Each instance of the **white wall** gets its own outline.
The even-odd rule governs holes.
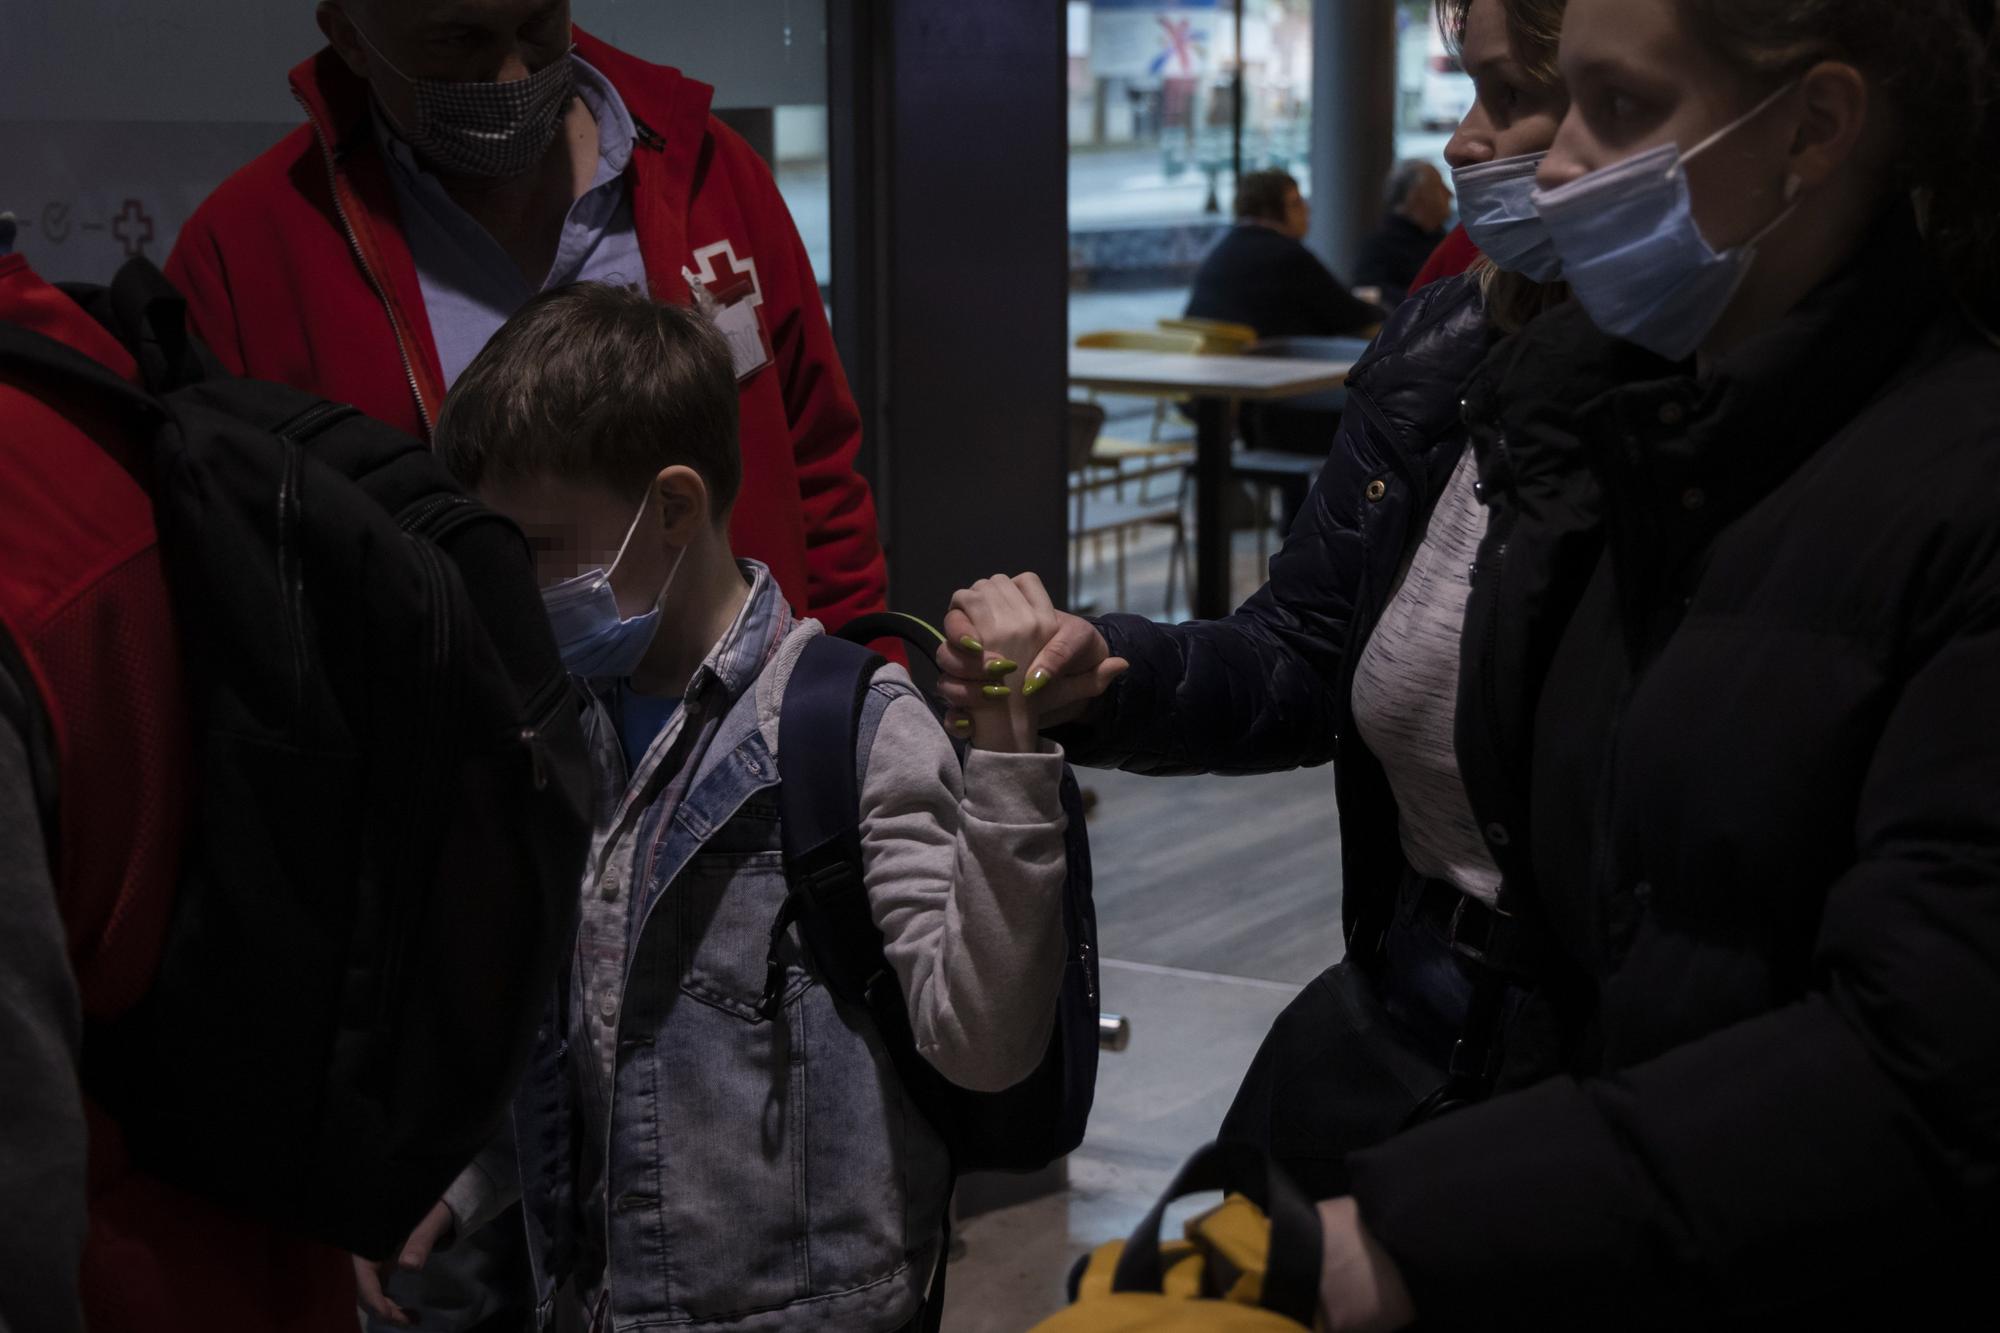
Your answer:
[[[22,225],[18,246],[51,279],[104,280],[134,248],[163,261],[184,218],[229,172],[275,141],[302,119],[286,83],[286,71],[321,45],[310,0],[0,0],[0,211],[14,211]],[[718,106],[769,106],[825,102],[825,0],[573,0],[577,22],[598,36],[716,86]]]

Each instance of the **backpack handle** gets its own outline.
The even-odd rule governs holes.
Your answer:
[[[862,646],[885,640],[898,640],[913,648],[926,661],[934,660],[937,650],[946,642],[942,632],[922,619],[900,612],[884,611],[858,617],[843,627],[835,637]]]
[[[1216,1142],[1201,1149],[1184,1166],[1167,1191],[1144,1218],[1125,1245],[1114,1272],[1112,1291],[1162,1293],[1164,1274],[1160,1251],[1160,1229],[1168,1206],[1178,1198],[1211,1190],[1235,1190],[1264,1210],[1271,1224],[1270,1245],[1262,1292],[1261,1307],[1310,1328],[1316,1324],[1323,1253],[1323,1236],[1317,1210],[1271,1157],[1248,1143]]]
[[[224,375],[220,363],[189,329],[187,300],[156,265],[144,257],[136,257],[123,264],[108,287],[83,284],[59,284],[59,288],[128,349],[138,366],[142,382],[152,393],[161,394]]]

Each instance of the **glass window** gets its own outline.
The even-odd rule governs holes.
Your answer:
[[[1151,327],[1158,318],[1180,315],[1188,281],[1203,254],[1230,221],[1238,152],[1245,171],[1276,167],[1291,172],[1308,192],[1312,71],[1311,0],[1070,0],[1068,11],[1068,119],[1073,332],[1112,327]],[[1236,109],[1240,72],[1242,105],[1240,127]]]
[[[1442,150],[1473,103],[1473,83],[1442,36],[1433,6],[1425,0],[1401,0],[1398,9],[1398,70],[1399,112],[1397,134],[1397,160],[1427,159],[1448,173]]]
[[[223,180],[298,124],[301,112],[287,89],[286,72],[323,45],[309,5],[265,0],[202,0],[202,23],[190,23],[183,5],[136,5],[127,0],[42,0],[10,7],[0,47],[0,209],[18,217],[17,246],[51,279],[105,281],[132,254],[164,261],[189,213]],[[601,39],[716,87],[715,107],[771,158],[823,288],[831,275],[826,179],[826,0],[652,0],[573,0],[574,21]]]
[[[714,108],[719,117],[743,134],[773,166],[780,190],[798,228],[824,296],[832,279],[830,201],[827,164],[827,0],[731,0],[725,5],[706,0],[650,0],[644,4],[605,0],[572,0],[576,22],[607,41],[644,59],[676,67],[688,76],[715,88]]]

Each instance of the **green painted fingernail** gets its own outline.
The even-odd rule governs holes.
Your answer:
[[[982,687],[982,695],[988,699],[997,699],[1009,697],[1013,692],[1010,687],[1002,685],[987,685]]]
[[[960,645],[968,651],[983,653],[984,647],[982,643],[969,635],[962,635],[959,641]]]
[[[1051,679],[1050,675],[1046,670],[1038,669],[1031,674],[1024,687],[1023,692],[1024,696],[1032,696],[1045,687]]]
[[[1009,659],[999,658],[988,663],[986,669],[989,675],[997,677],[1003,677],[1019,669],[1019,664]]]
[[[972,728],[972,722],[968,719],[961,718],[953,720],[952,725],[953,730],[961,734],[969,732]]]

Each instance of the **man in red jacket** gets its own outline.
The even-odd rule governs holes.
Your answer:
[[[175,896],[191,757],[181,666],[148,496],[131,474],[147,470],[143,438],[92,398],[0,360],[0,718],[0,1125],[0,1328],[118,1333],[247,1328],[282,1333],[352,1333],[352,1280],[345,1255],[281,1234],[134,1169],[117,1127],[79,1088],[82,1020],[110,1020],[132,1008],[156,974]],[[0,257],[0,321],[43,334],[136,381],[132,358],[80,308],[34,275],[21,255]]]
[[[222,184],[184,227],[166,270],[189,298],[194,325],[233,371],[313,390],[428,438],[449,383],[507,317],[537,291],[581,279],[643,285],[656,300],[702,304],[730,337],[739,375],[745,484],[731,536],[740,552],[768,564],[793,607],[836,626],[881,606],[887,585],[870,488],[855,470],[860,421],[837,358],[811,267],[769,170],[743,140],[709,114],[710,87],[627,55],[571,27],[568,0],[322,0],[317,19],[330,45],[291,72],[291,86],[309,121]]]

